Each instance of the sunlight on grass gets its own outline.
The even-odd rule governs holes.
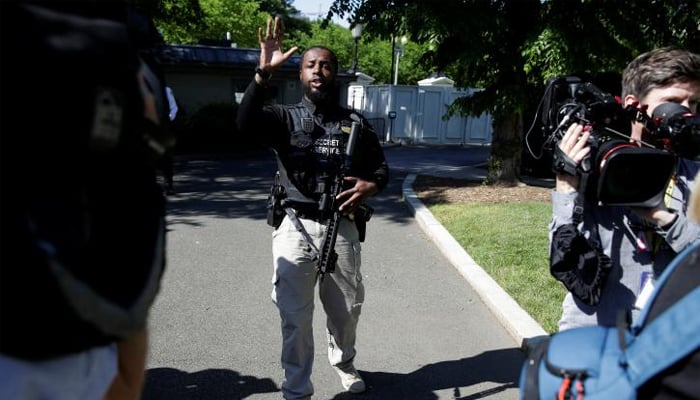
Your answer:
[[[557,332],[557,324],[561,311],[561,303],[566,292],[562,285],[550,275],[548,261],[548,224],[551,217],[551,204],[543,203],[478,204],[474,203],[448,204],[433,205],[428,207],[435,217],[452,235],[475,261],[527,312],[549,333]]]

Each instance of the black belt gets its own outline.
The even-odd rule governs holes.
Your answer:
[[[317,210],[312,212],[301,211],[295,209],[295,211],[298,217],[304,219],[308,219],[316,221],[320,221],[324,219],[321,212]]]
[[[308,219],[316,221],[321,221],[325,219],[322,211],[318,209],[316,204],[300,204],[290,204],[288,207],[292,208],[297,216],[298,218]]]

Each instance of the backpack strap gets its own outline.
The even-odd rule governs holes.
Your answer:
[[[696,308],[700,302],[700,287],[697,286],[647,324],[646,319],[655,299],[659,294],[674,271],[683,266],[686,259],[699,249],[700,242],[687,248],[675,257],[658,280],[658,285],[638,320],[633,327],[633,332],[629,346],[623,354],[621,362],[627,364],[630,380],[634,387],[638,387],[657,374],[700,347],[700,317]]]
[[[627,364],[630,380],[634,387],[639,387],[649,379],[700,347],[700,317],[696,308],[700,302],[700,286],[689,293],[658,317],[635,337],[622,357],[621,362]]]
[[[633,327],[635,331],[641,330],[649,317],[649,314],[660,293],[666,285],[675,271],[683,267],[684,261],[688,262],[691,257],[697,257],[694,253],[700,253],[700,241],[699,241],[687,247],[675,256],[673,260],[666,267],[655,283],[655,289],[647,302],[647,306],[643,308]]]

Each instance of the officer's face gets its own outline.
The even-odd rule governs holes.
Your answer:
[[[332,88],[335,79],[336,73],[332,60],[332,56],[330,52],[324,49],[310,49],[305,53],[301,63],[300,74],[300,78],[306,97],[314,103],[325,99]]]

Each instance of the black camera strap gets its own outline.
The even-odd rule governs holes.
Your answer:
[[[588,189],[589,178],[591,174],[586,172],[579,174],[580,177],[579,186],[576,198],[575,198],[572,218],[573,224],[577,227],[583,220],[585,200],[585,195]],[[599,248],[602,247],[601,246],[597,222],[596,223],[591,224],[591,234],[589,238],[590,242]]]
[[[611,260],[603,251],[601,247],[597,224],[592,224],[590,237],[586,237],[577,226],[583,221],[584,199],[590,173],[581,173],[579,188],[574,203],[572,223],[561,226],[552,234],[550,264],[550,273],[558,280],[578,299],[591,306],[598,304],[605,283],[612,266]]]
[[[585,199],[585,195],[588,185],[589,173],[581,173],[580,175],[579,186],[576,197],[574,201],[573,216],[572,215],[573,222],[576,226],[583,221],[583,214]],[[595,229],[597,235],[597,226]]]
[[[555,148],[552,154],[552,172],[559,174],[567,174],[573,176],[579,175],[579,170],[581,170],[578,166],[576,162],[567,155],[559,146],[555,146]]]

